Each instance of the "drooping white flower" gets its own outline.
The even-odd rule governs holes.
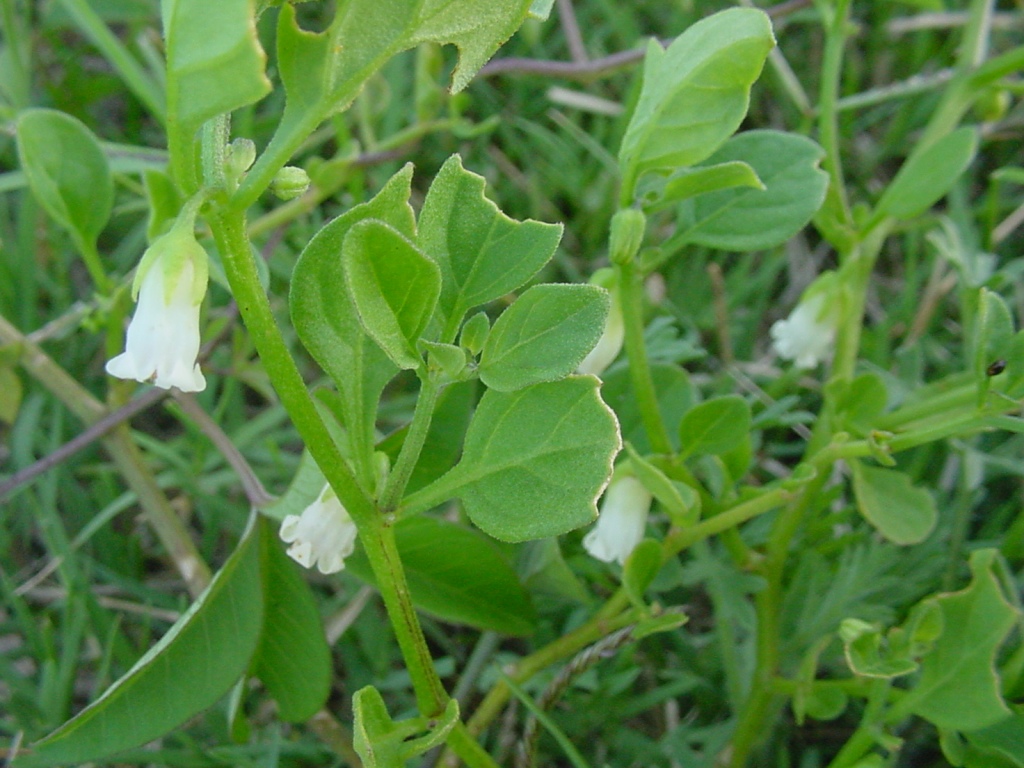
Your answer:
[[[589,554],[602,561],[623,564],[636,546],[643,540],[646,524],[652,501],[652,495],[639,480],[631,476],[623,476],[612,480],[604,496],[597,524],[583,539],[583,546]]]
[[[624,339],[624,325],[621,307],[617,293],[614,293],[604,332],[596,345],[578,366],[577,372],[581,374],[591,374],[599,376],[618,356],[622,348]]]
[[[127,330],[125,351],[107,362],[106,371],[115,377],[153,383],[164,389],[175,387],[185,392],[203,391],[207,383],[197,363],[200,340],[199,319],[201,303],[207,287],[208,269],[206,252],[193,236],[194,214],[184,214],[169,232],[155,240],[141,259],[132,292],[137,301],[137,308]]]
[[[299,515],[288,515],[282,523],[279,534],[283,541],[290,544],[287,554],[304,567],[311,568],[315,565],[322,574],[334,573],[344,569],[344,559],[353,552],[357,533],[356,527],[348,513],[329,485],[325,485],[318,498]]]
[[[794,361],[798,368],[812,368],[829,357],[833,348],[840,314],[839,307],[840,297],[836,289],[838,281],[836,273],[829,272],[822,275],[810,286],[788,318],[774,323],[770,330],[774,348],[782,358]]]
[[[624,323],[620,295],[612,270],[602,269],[594,274],[589,282],[608,289],[611,295],[611,303],[604,331],[595,346],[577,367],[577,373],[599,375],[618,357],[622,349],[624,338]]]

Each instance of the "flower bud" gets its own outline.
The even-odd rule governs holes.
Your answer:
[[[310,183],[309,175],[304,169],[294,166],[285,166],[278,171],[271,184],[271,189],[278,198],[285,201],[294,199],[305,193],[309,187]]]
[[[640,209],[628,208],[617,211],[612,220],[610,230],[610,241],[609,250],[612,263],[622,265],[631,262],[638,252],[645,236],[646,224],[646,218]]]

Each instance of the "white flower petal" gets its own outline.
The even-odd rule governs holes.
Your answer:
[[[613,300],[606,323],[605,329],[597,344],[577,367],[577,373],[584,374],[591,374],[599,376],[618,356],[622,348],[624,339],[624,322],[617,295]]]
[[[112,376],[144,382],[152,381],[156,386],[166,389],[176,387],[185,392],[202,391],[207,384],[196,361],[200,344],[199,320],[200,304],[194,297],[195,264],[186,258],[178,269],[172,286],[166,286],[166,265],[161,258],[148,267],[141,283],[137,308],[127,331],[125,352],[108,361],[106,369]]]
[[[820,294],[805,301],[801,301],[787,319],[778,321],[772,325],[770,332],[775,350],[782,358],[792,360],[801,368],[812,368],[829,356],[832,350],[836,332],[836,325],[821,316],[831,314],[825,310],[825,296]]]
[[[290,515],[283,520],[279,533],[282,540],[291,544],[286,553],[305,568],[311,568],[315,565],[321,573],[330,574],[344,569],[344,558],[350,555],[354,549],[357,530],[351,518],[329,486],[325,486],[319,497],[304,510],[300,516]]]
[[[623,564],[636,546],[642,541],[653,496],[635,477],[626,476],[612,481],[605,494],[597,524],[584,538],[583,545],[589,554],[602,561]]]

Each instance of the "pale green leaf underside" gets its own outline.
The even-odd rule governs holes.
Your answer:
[[[394,363],[404,369],[418,369],[422,363],[416,344],[431,318],[441,290],[441,274],[436,264],[417,249],[415,245],[398,231],[381,221],[371,219],[356,223],[345,237],[342,248],[346,282],[362,326]]]
[[[922,150],[912,154],[900,169],[878,203],[876,211],[878,215],[891,216],[898,219],[911,219],[924,212],[947,193],[972,160],[977,150],[978,136],[976,128],[965,126],[953,131]]]
[[[370,218],[383,221],[407,237],[415,236],[415,219],[408,203],[413,166],[407,165],[392,177],[375,198],[351,209],[322,228],[303,250],[293,271],[290,293],[290,309],[297,334],[305,347],[333,381],[341,395],[344,421],[356,456],[368,455],[373,443],[373,432],[378,400],[385,385],[399,370],[363,330],[346,286],[342,258],[342,243],[353,225]]]
[[[460,497],[471,520],[482,530],[500,540],[516,542],[559,535],[593,521],[597,515],[596,500],[607,483],[613,459],[620,447],[618,425],[613,412],[599,397],[599,379],[589,376],[573,376],[559,381],[537,384],[509,394],[489,390],[482,398],[468,430],[462,459],[450,475],[439,482],[456,486],[452,495]]]
[[[498,318],[490,332],[482,352],[479,369],[481,380],[490,388],[505,392],[523,388],[532,384],[562,378],[575,370],[600,338],[610,306],[610,298],[607,291],[597,286],[544,284],[532,287],[524,293]]]

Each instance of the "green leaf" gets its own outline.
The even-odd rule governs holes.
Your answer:
[[[407,761],[443,743],[446,736],[459,720],[459,708],[456,699],[449,700],[444,712],[437,718],[416,717],[396,722],[391,719],[380,693],[372,686],[366,686],[355,693],[352,703],[355,717],[353,737],[353,746],[362,759],[365,768],[400,768],[406,765]],[[425,735],[415,736],[425,731]]]
[[[444,620],[514,636],[530,635],[535,629],[536,614],[530,598],[509,561],[497,545],[477,532],[456,524],[421,515],[401,521],[395,528],[396,541],[406,573],[413,601],[418,608]],[[361,548],[345,562],[354,575],[374,584],[373,572]]]
[[[708,454],[716,455],[725,453],[740,444],[750,431],[751,425],[751,411],[746,401],[738,395],[728,395],[710,400],[695,406],[684,415],[679,427],[680,441],[679,458]]]
[[[750,164],[763,185],[761,190],[750,185],[715,191],[695,198],[684,207],[679,227],[680,237],[686,242],[724,250],[747,251],[772,248],[786,241],[806,225],[822,205],[828,184],[828,175],[818,167],[825,151],[812,140],[796,134],[757,129],[733,137],[708,159],[707,163],[717,165],[742,161]]]
[[[489,390],[482,397],[468,431],[461,463],[437,482],[462,499],[469,518],[486,533],[504,541],[517,542],[559,535],[594,521],[597,516],[596,501],[610,478],[612,460],[620,446],[618,426],[613,413],[598,396],[599,381],[593,377],[573,376],[559,381],[537,384],[510,394]]]
[[[446,161],[428,191],[419,219],[419,245],[441,268],[443,284],[440,302],[447,324],[442,341],[451,341],[462,318],[469,309],[496,299],[521,287],[550,260],[560,239],[562,226],[528,220],[520,223],[504,215],[496,205],[484,197],[485,179],[464,169],[456,154]]]
[[[609,293],[599,286],[582,284],[546,284],[532,287],[516,300],[496,321],[484,344],[479,367],[480,378],[489,388],[504,392],[514,391],[541,382],[563,378],[575,370],[597,342],[602,334],[611,303]]]
[[[33,193],[48,214],[82,243],[94,248],[98,236],[106,225],[111,213],[114,193],[112,178],[107,159],[93,133],[77,119],[61,112],[47,109],[31,109],[21,113],[17,121],[17,144],[19,161]]]
[[[997,766],[1002,764],[996,761],[1002,759],[1005,764],[1017,768],[1024,768],[1024,713],[1016,712],[1010,716],[990,726],[964,734],[973,749],[978,751],[980,760],[974,764],[980,766]]]
[[[136,664],[95,702],[51,734],[34,744],[32,753],[16,763],[24,768],[81,763],[99,760],[160,737],[220,699],[245,672],[259,640],[264,613],[260,574],[259,526],[254,518],[234,553],[212,580],[211,584],[169,630]]]
[[[291,722],[301,722],[310,718],[324,706],[330,692],[333,674],[331,657],[316,603],[299,567],[284,552],[273,521],[260,517],[260,554],[262,565],[265,616],[263,630],[251,670],[253,674],[261,679],[272,697],[277,701],[279,718]]]
[[[775,43],[769,18],[763,12],[753,9],[730,9],[701,20],[685,31],[664,51],[653,40],[647,49],[641,94],[621,146],[619,157],[626,200],[631,199],[640,175],[651,171],[664,172],[696,164],[711,155],[739,126],[748,108],[750,88],[759,75],[768,54]]]
[[[836,405],[837,420],[843,429],[861,436],[869,434],[874,427],[875,420],[883,413],[888,400],[888,393],[883,379],[875,373],[864,373],[853,379],[839,395]]]
[[[665,180],[656,177],[652,180],[653,188],[642,194],[644,209],[649,212],[658,211],[687,199],[700,195],[736,187],[746,187],[762,190],[766,188],[754,170],[748,163],[740,161],[731,161],[713,165],[682,169]]]
[[[255,102],[271,91],[271,84],[264,72],[266,57],[258,41],[252,0],[221,0],[211,3],[206,0],[162,0],[161,7],[167,62],[167,107],[169,130],[180,132],[184,142],[190,142],[201,124],[209,119]]]
[[[974,350],[974,373],[979,385],[987,388],[990,378],[988,368],[995,361],[1009,358],[1015,332],[1012,312],[1000,295],[982,286],[978,300],[973,346]]]
[[[531,0],[394,0],[384,3],[374,0],[352,0],[339,4],[330,27],[320,34],[303,31],[296,22],[296,10],[288,3],[280,11],[277,32],[278,63],[286,96],[285,110],[269,147],[252,172],[252,178],[263,178],[266,164],[282,163],[326,117],[349,106],[364,85],[395,54],[425,42],[457,45],[460,57],[453,73],[452,89],[457,92],[465,87],[474,74],[527,17]],[[249,195],[260,190],[246,190]]]
[[[858,509],[863,516],[888,540],[900,545],[916,544],[924,540],[935,527],[937,516],[934,500],[927,490],[915,487],[907,475],[897,470],[871,467],[857,461],[849,461],[853,476],[853,487]]]
[[[965,126],[955,130],[928,146],[915,150],[903,165],[877,204],[875,212],[876,217],[892,217],[898,219],[911,219],[923,213],[946,194],[975,157],[978,144],[978,135],[974,128]]]
[[[645,539],[638,544],[629,555],[624,566],[623,575],[623,585],[632,602],[638,606],[644,606],[644,594],[662,567],[662,548],[660,543],[652,539]]]
[[[362,326],[394,363],[404,369],[419,369],[423,362],[416,345],[433,314],[441,288],[441,275],[438,266],[397,230],[381,221],[371,219],[355,223],[343,240],[342,253],[346,282]]]
[[[884,637],[880,628],[873,624],[852,618],[842,620],[839,633],[844,645],[844,651],[848,665],[855,674],[868,677],[889,679],[909,674],[918,669],[918,664],[907,654],[890,648],[890,642]]]
[[[342,244],[354,224],[371,218],[385,222],[397,231],[409,237],[415,233],[415,217],[408,203],[413,166],[407,165],[390,179],[376,197],[351,209],[322,228],[303,250],[293,270],[290,292],[291,315],[299,339],[317,362],[332,379],[341,396],[343,421],[351,442],[353,457],[369,456],[372,451],[377,405],[384,387],[399,370],[364,331],[346,287],[342,256]],[[370,482],[368,466],[360,471],[364,482]]]
[[[161,235],[167,232],[176,219],[182,207],[183,202],[179,193],[170,176],[162,170],[146,169],[143,173],[143,178],[149,212],[147,224],[147,242],[151,243]]]
[[[465,88],[476,73],[503,43],[511,37],[530,13],[535,0],[425,0],[420,6],[418,17],[407,47],[426,42],[455,45],[459,53],[458,63],[452,75],[452,92],[457,93]]]
[[[1017,611],[1006,599],[994,570],[998,556],[998,551],[989,549],[972,552],[970,560],[973,581],[965,590],[936,597],[942,611],[944,629],[931,652],[921,660],[921,677],[907,696],[909,700],[905,707],[941,728],[969,731],[991,726],[1011,714],[1001,696],[999,678],[995,669],[996,652],[1018,619]]]

